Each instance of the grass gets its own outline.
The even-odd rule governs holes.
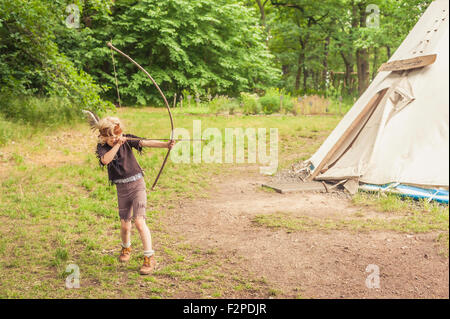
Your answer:
[[[43,126],[39,127],[30,124],[16,123],[5,120],[1,113],[0,115],[0,146],[4,146],[8,143],[16,143],[16,142],[26,138],[30,138],[30,137],[44,129]],[[5,161],[4,155],[0,151],[0,161]]]
[[[182,107],[178,104],[176,108],[171,108],[173,114],[176,115],[210,115],[209,108],[206,106],[193,106],[189,107],[185,105]]]
[[[449,233],[448,231],[440,233],[437,237],[436,240],[436,241],[441,244],[441,247],[440,254],[447,258],[449,257]]]
[[[352,200],[355,205],[364,208],[373,209],[380,212],[380,217],[365,217],[365,214],[360,211],[354,213],[352,218],[323,218],[295,215],[290,213],[280,212],[272,214],[256,215],[253,219],[253,223],[258,226],[281,229],[284,229],[289,232],[298,231],[332,231],[336,230],[359,231],[380,231],[387,230],[405,233],[422,233],[436,231],[446,231],[448,236],[440,235],[437,241],[444,243],[448,248],[449,210],[448,205],[443,205],[436,203],[430,203],[426,201],[415,201],[411,199],[406,199],[392,194],[381,196],[359,192],[355,195]]]
[[[158,256],[159,267],[155,273],[147,277],[139,276],[137,272],[142,262],[141,245],[138,233],[133,230],[132,241],[136,247],[129,265],[118,264],[120,240],[115,187],[107,186],[107,170],[100,168],[93,152],[96,144],[95,137],[84,123],[56,128],[34,128],[21,124],[12,124],[0,118],[0,126],[10,133],[2,135],[4,143],[0,151],[0,298],[252,298],[285,297],[284,293],[273,288],[267,280],[247,270],[237,269],[234,265],[239,264],[238,257],[224,255],[223,251],[206,249],[186,244],[185,239],[173,235],[162,221],[165,214],[172,214],[181,200],[204,198],[214,176],[232,174],[231,165],[249,165],[245,164],[176,164],[169,160],[154,192],[148,195],[147,220]],[[200,119],[202,128],[214,127],[223,132],[225,128],[248,127],[277,127],[279,134],[279,169],[312,155],[340,119],[336,116],[295,117],[291,116],[213,116],[197,117],[180,113],[175,116],[175,126],[185,128],[192,134],[193,120]],[[329,220],[303,219],[281,213],[257,217],[254,222],[260,226],[282,228],[292,231],[316,229],[379,229],[390,227],[396,231],[424,231],[439,230],[441,234],[436,240],[441,243],[448,243],[448,212],[431,204],[415,205],[390,199],[377,199],[360,193],[354,200],[357,205],[375,207],[383,211],[392,211],[398,218],[395,228],[380,222],[371,224],[360,215],[345,224]],[[136,109],[120,108],[113,114],[123,119],[127,131],[148,138],[169,138],[170,130],[165,109],[142,108]],[[166,149],[146,149],[143,155],[137,157],[145,172],[148,190],[156,176]],[[70,264],[78,265],[81,277],[79,290],[65,288],[66,267]],[[410,207],[415,207],[417,212],[405,215]]]
[[[305,216],[293,216],[288,213],[279,213],[264,215],[258,215],[254,217],[253,222],[257,225],[272,228],[280,228],[289,231],[326,231],[337,230],[360,231],[373,231],[388,230],[406,233],[422,233],[434,231],[444,231],[448,229],[448,212],[437,213],[437,214],[418,211],[403,217],[390,219],[382,218],[335,219],[325,218],[316,218]]]
[[[355,101],[349,97],[340,102],[338,99],[324,97],[316,95],[289,97],[284,95],[283,107],[278,110],[280,103],[280,92],[271,90],[268,95],[260,97],[247,93],[241,93],[241,98],[230,98],[222,96],[212,99],[210,102],[204,101],[198,104],[191,101],[190,106],[185,100],[181,108],[179,101],[176,106],[171,108],[174,115],[188,115],[217,116],[217,114],[226,115],[241,114],[256,114],[260,116],[264,114],[264,101],[269,102],[277,111],[276,113],[300,117],[320,114],[323,115],[343,115],[352,107]],[[291,107],[286,107],[287,103]]]
[[[1,119],[18,133],[13,140],[7,135],[5,145],[0,148],[0,272],[0,298],[168,298],[182,296],[213,298],[270,296],[270,285],[247,271],[236,272],[231,264],[223,264],[223,254],[219,251],[202,249],[184,244],[182,239],[172,236],[160,219],[176,207],[178,202],[187,198],[203,198],[213,175],[228,174],[230,166],[218,164],[175,164],[169,160],[158,184],[158,190],[149,195],[148,220],[160,266],[152,277],[140,277],[137,272],[141,264],[140,242],[137,232],[133,232],[132,241],[137,246],[131,262],[125,266],[117,263],[120,241],[115,187],[107,186],[107,171],[99,166],[93,151],[96,143],[95,137],[84,123],[75,124],[71,127],[36,129],[20,124],[12,124]],[[157,138],[169,136],[168,120],[164,109],[129,109],[121,108],[115,114],[124,120],[127,131],[140,136]],[[292,117],[214,117],[201,117],[202,128],[215,127],[222,131],[227,127],[278,127],[281,138],[291,138],[291,128],[311,125],[308,121]],[[145,171],[148,190],[159,169],[165,150],[159,149],[148,149],[137,159]],[[66,266],[73,263],[80,268],[80,289],[65,289]],[[338,118],[315,119],[317,131],[325,135],[338,122]],[[178,114],[175,118],[176,126],[192,131],[194,116]],[[27,267],[23,267],[23,256],[27,256]],[[235,264],[240,262],[228,257]],[[286,151],[280,150],[281,155]]]

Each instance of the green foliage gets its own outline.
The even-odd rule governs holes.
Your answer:
[[[265,114],[270,114],[274,113],[279,112],[281,107],[280,103],[280,99],[281,93],[279,89],[275,88],[272,88],[267,90],[264,96],[259,99],[260,103],[261,103],[262,109]]]
[[[282,103],[282,107],[285,113],[292,113],[294,110],[294,102],[292,97],[288,94],[284,96]]]
[[[190,106],[189,103],[190,103],[188,97],[189,96],[191,96],[192,99],[192,95],[187,89],[183,89],[182,92],[182,96],[186,107]]]
[[[110,41],[146,69],[160,86],[168,100],[172,101],[175,93],[184,97],[184,106],[188,105],[186,95],[192,95],[191,106],[196,106],[195,96],[220,95],[239,97],[246,114],[256,114],[262,110],[268,114],[281,111],[296,112],[291,100],[285,95],[281,110],[274,94],[268,94],[260,100],[247,96],[239,96],[241,92],[261,92],[267,87],[279,87],[294,95],[321,95],[335,99],[358,97],[358,77],[354,73],[360,72],[356,62],[362,59],[370,65],[370,77],[375,76],[378,66],[389,58],[432,0],[336,0],[326,1],[292,0],[288,3],[264,1],[263,16],[255,1],[223,0],[166,0],[115,1],[109,0],[16,0],[12,1],[0,1],[0,94],[2,113],[9,118],[25,119],[34,123],[51,118],[50,112],[57,103],[63,112],[52,120],[64,121],[80,113],[79,109],[86,108],[100,113],[114,107],[110,101],[117,101],[116,85],[110,49],[105,44]],[[123,105],[163,105],[162,98],[149,78],[125,58],[114,53],[119,88]],[[372,28],[366,25],[368,4],[376,4],[380,10],[380,22],[378,27]],[[69,4],[76,4],[80,10],[79,28],[69,28],[66,24],[69,12],[65,11]],[[215,112],[234,112],[240,107],[236,100],[225,102],[216,101],[209,107]],[[30,97],[42,97],[42,111],[36,101]]]
[[[261,98],[260,101],[264,113],[266,114],[270,114],[274,113],[279,112],[280,108],[280,104],[279,97],[274,95],[268,95]]]
[[[210,101],[208,104],[209,113],[213,114],[226,113],[233,114],[238,108],[239,110],[239,103],[236,99],[225,96],[219,96]]]
[[[71,102],[68,97],[54,97],[41,98],[30,96],[22,96],[14,97],[10,95],[2,95],[2,107],[0,111],[6,119],[20,119],[23,121],[33,124],[42,124],[65,123],[73,121],[75,119],[79,118],[79,111]]]
[[[74,37],[83,37],[82,41],[72,41],[69,37],[58,39],[64,53],[74,59],[90,73],[96,82],[104,84],[105,96],[111,100],[115,100],[116,92],[110,51],[104,44],[112,39],[112,43],[132,58],[149,72],[170,100],[185,90],[189,91],[193,97],[191,102],[195,102],[195,94],[224,94],[236,97],[240,92],[274,84],[280,77],[280,70],[276,67],[264,41],[265,34],[258,24],[258,17],[255,10],[242,5],[239,1],[219,0],[205,0],[199,1],[177,0],[158,1],[154,0],[143,0],[134,2],[116,2],[112,9],[112,14],[99,13],[92,16],[92,28],[88,30],[82,29]],[[148,77],[123,57],[115,54],[119,88],[122,100],[124,105],[162,105],[161,97]],[[184,95],[184,106],[187,101]]]
[[[243,110],[244,114],[256,114],[260,113],[262,109],[260,104],[258,95],[257,94],[253,94],[242,92],[241,92],[240,96],[243,106]]]
[[[79,109],[86,108],[98,111],[102,111],[112,106],[100,98],[100,88],[92,79],[90,75],[76,67],[73,62],[60,52],[55,40],[57,30],[67,29],[62,23],[62,19],[66,5],[66,1],[57,1],[17,0],[17,1],[0,1],[0,92],[1,96],[8,95],[29,96],[34,95],[48,97],[60,97],[66,107],[70,100],[71,108]],[[8,117],[16,116],[20,119],[30,115],[18,112],[17,102],[13,102],[14,106],[6,104],[7,110],[2,109]],[[35,101],[29,101],[31,107],[37,108]],[[44,104],[49,102],[44,100]]]
[[[342,0],[322,1],[292,0],[287,2],[279,1],[266,2],[265,11],[267,27],[270,31],[269,46],[283,70],[282,82],[279,86],[297,94],[318,95],[327,95],[332,88],[338,91],[340,95],[358,96],[361,92],[357,91],[359,77],[352,72],[362,72],[357,64],[358,60],[369,64],[370,72],[366,77],[373,78],[379,66],[391,56],[412,28],[431,2],[431,0]],[[366,22],[378,15],[379,19],[378,25],[370,26]],[[374,12],[373,5],[377,6],[379,12]]]

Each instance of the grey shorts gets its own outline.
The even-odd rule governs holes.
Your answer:
[[[143,177],[135,181],[126,183],[120,183],[116,184],[117,193],[118,199],[119,215],[121,220],[131,221],[139,217],[146,218],[146,208],[147,200],[146,187],[145,182]]]

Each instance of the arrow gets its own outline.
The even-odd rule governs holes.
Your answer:
[[[171,140],[178,141],[207,141],[204,139],[169,139],[165,138],[161,139],[145,138],[134,138],[126,137],[127,140],[156,140],[167,141]]]

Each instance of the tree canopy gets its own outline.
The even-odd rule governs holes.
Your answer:
[[[168,97],[187,92],[194,94],[239,96],[241,92],[263,92],[268,88],[277,87],[296,94],[320,93],[327,95],[358,95],[367,87],[380,64],[389,58],[432,0],[326,0],[322,1],[302,0],[195,0],[138,0],[52,0],[0,0],[0,95],[51,96],[63,97],[82,107],[93,109],[105,109],[117,101],[114,71],[115,66],[122,101],[126,105],[156,105],[161,103],[159,96],[149,79],[132,64],[116,54],[112,64],[112,53],[105,43],[109,40],[150,72]]]

